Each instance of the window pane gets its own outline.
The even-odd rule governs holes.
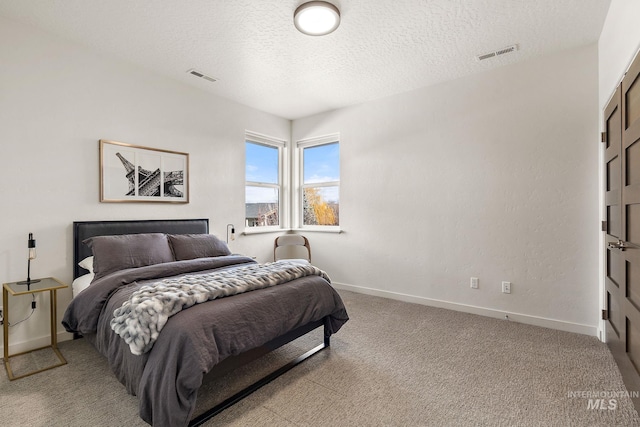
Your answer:
[[[334,186],[328,187],[311,187],[303,189],[303,225],[339,225],[339,187]]]
[[[277,188],[270,188],[251,186],[245,186],[246,215],[245,224],[248,227],[279,225],[279,196]]]
[[[278,148],[253,143],[246,141],[246,181],[265,183],[278,184]]]
[[[339,181],[340,177],[339,172],[339,142],[327,144],[304,148],[303,155],[303,169],[304,173],[303,180],[304,184],[324,182]]]

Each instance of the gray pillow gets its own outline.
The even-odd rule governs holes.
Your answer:
[[[106,236],[96,236],[82,241],[92,249],[94,258],[93,263],[93,270],[97,279],[113,272],[129,268],[140,267],[175,261],[167,236],[161,233],[151,233],[147,234],[133,234]]]
[[[208,257],[213,257],[230,255],[231,253],[226,243],[217,238],[216,236],[208,234],[185,234],[181,235],[168,235],[169,239],[176,261]]]

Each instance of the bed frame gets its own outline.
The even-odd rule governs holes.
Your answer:
[[[89,272],[78,266],[79,262],[92,254],[90,248],[82,242],[86,239],[94,236],[148,233],[184,234],[209,234],[209,228],[208,219],[179,219],[175,220],[140,220],[118,221],[78,221],[73,223],[73,246],[74,266],[73,275],[74,279]],[[327,319],[322,319],[302,326],[279,337],[259,347],[236,356],[229,357],[214,367],[207,375],[215,377],[221,376],[262,356],[324,325]],[[189,426],[199,426],[219,413],[233,405],[260,388],[277,378],[315,354],[330,346],[330,337],[325,334],[323,343],[310,350],[203,413],[195,417],[190,421]]]

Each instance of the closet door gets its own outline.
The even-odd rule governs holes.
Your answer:
[[[618,363],[627,387],[631,391],[640,391],[640,57],[637,57],[605,111],[606,140],[605,163],[605,201],[607,212],[606,249],[606,300],[608,316],[607,325],[607,341]],[[637,408],[640,402],[634,399]]]
[[[640,373],[640,57],[638,57],[624,78],[622,84],[622,115],[623,119],[622,142],[622,238],[625,248],[620,250],[625,272],[626,296],[625,303],[627,352],[636,370]]]

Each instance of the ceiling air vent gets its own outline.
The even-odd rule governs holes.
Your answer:
[[[202,78],[211,82],[216,82],[218,79],[211,77],[195,69],[191,69],[187,70],[188,73],[197,77]]]
[[[512,46],[505,47],[496,51],[490,52],[476,56],[476,60],[480,61],[484,60],[498,56],[503,55],[514,52],[518,50],[518,45],[510,45]]]

